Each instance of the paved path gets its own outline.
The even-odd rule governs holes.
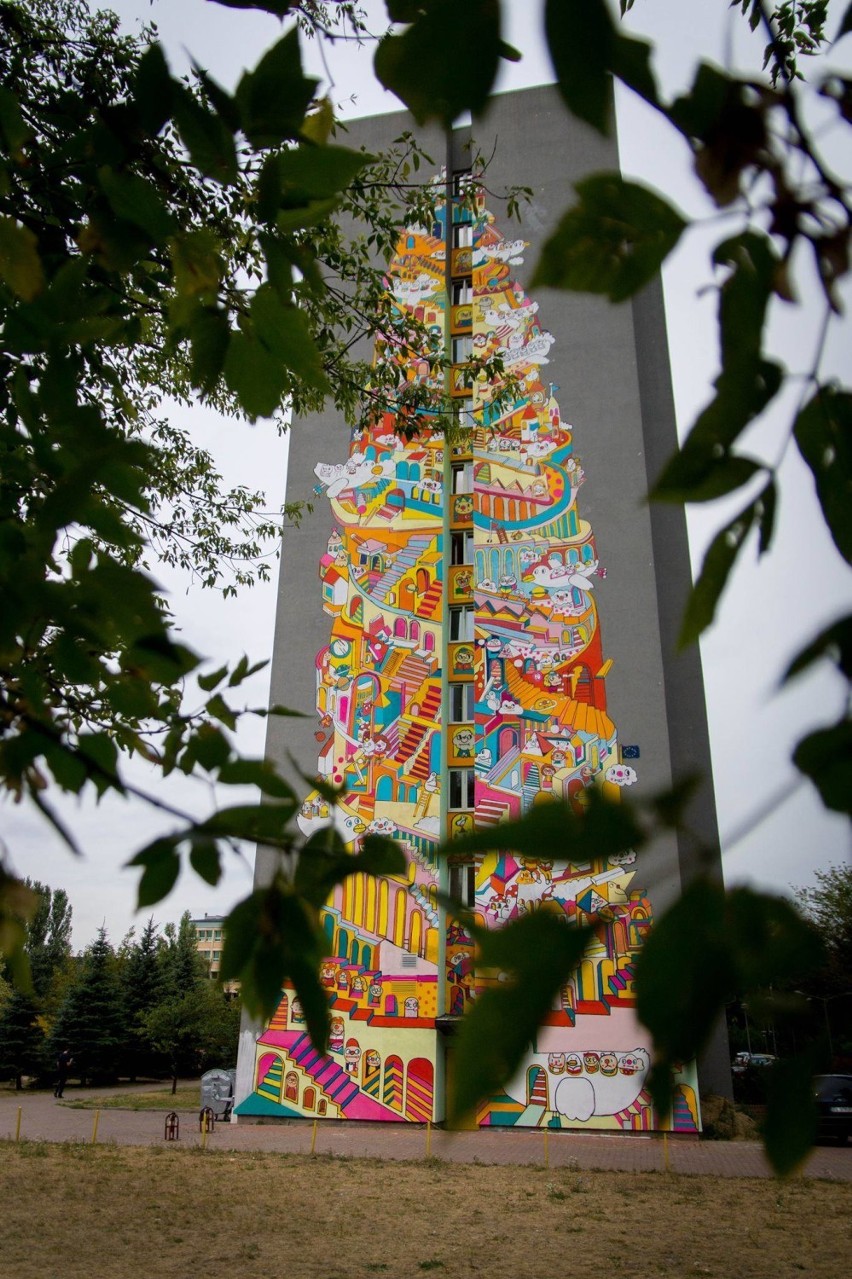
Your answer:
[[[454,1133],[419,1126],[322,1122],[315,1129],[309,1120],[259,1124],[218,1122],[207,1140],[210,1149],[308,1154],[314,1141],[316,1154],[418,1161],[427,1155],[458,1163],[511,1164],[633,1172],[670,1170],[675,1173],[740,1177],[764,1177],[772,1175],[758,1143],[705,1141],[691,1137],[669,1137],[622,1134],[589,1134],[495,1129]],[[129,1091],[125,1088],[67,1089],[64,1104],[47,1093],[0,1093],[0,1140],[15,1138],[20,1106],[20,1138],[25,1140],[90,1142],[93,1134],[96,1111],[72,1108],[74,1101]],[[164,1115],[160,1112],[140,1112],[102,1109],[98,1115],[97,1142],[131,1145],[161,1144],[164,1139]],[[821,1146],[813,1150],[803,1172],[807,1177],[852,1182],[852,1147]],[[198,1110],[179,1111],[181,1146],[197,1146],[202,1139],[198,1129]],[[132,1091],[142,1091],[145,1086],[133,1086]]]

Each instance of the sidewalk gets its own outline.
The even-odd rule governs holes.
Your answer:
[[[670,1171],[674,1173],[734,1177],[766,1177],[772,1175],[759,1143],[703,1141],[693,1137],[663,1137],[640,1134],[587,1134],[533,1130],[490,1129],[452,1133],[420,1126],[323,1122],[293,1121],[280,1124],[218,1123],[208,1137],[208,1149],[310,1154],[313,1142],[316,1155],[415,1161],[430,1156],[457,1163],[534,1165],[558,1168],[635,1172]],[[0,1140],[15,1140],[19,1107],[21,1140],[91,1142],[95,1124],[96,1111],[75,1109],[46,1093],[0,1093]],[[152,1145],[164,1142],[164,1113],[102,1110],[97,1115],[97,1142],[121,1145]],[[806,1177],[852,1182],[852,1149],[825,1145],[814,1148],[803,1171]],[[197,1109],[179,1110],[181,1146],[198,1146],[201,1141]],[[128,1087],[66,1090],[65,1102],[163,1087],[162,1085]]]

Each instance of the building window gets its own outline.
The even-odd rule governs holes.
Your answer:
[[[453,225],[453,247],[458,248],[462,248],[471,247],[473,242],[473,223],[468,222]]]
[[[474,808],[475,782],[474,769],[469,768],[465,769],[448,769],[449,791],[449,806],[450,810],[463,809],[470,809]]]
[[[476,885],[476,868],[474,862],[451,862],[449,868],[449,892],[451,897],[469,907],[475,907]]]
[[[454,306],[471,303],[473,299],[473,293],[471,281],[467,279],[454,281],[452,287],[452,302]]]
[[[450,607],[449,611],[450,631],[450,642],[456,642],[464,641],[472,642],[474,638],[474,610],[472,606],[464,606],[462,607]]]
[[[456,494],[473,492],[473,465],[472,461],[468,461],[462,464],[454,464],[452,467],[452,492]]]
[[[450,722],[457,723],[468,723],[473,720],[474,710],[474,687],[473,683],[450,684]]]
[[[472,530],[451,532],[451,564],[456,565],[473,564],[474,539]]]

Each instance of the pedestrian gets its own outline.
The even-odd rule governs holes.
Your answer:
[[[59,1052],[56,1065],[57,1071],[57,1082],[54,1091],[54,1097],[62,1099],[70,1067],[72,1064],[72,1058],[68,1048],[64,1048]]]

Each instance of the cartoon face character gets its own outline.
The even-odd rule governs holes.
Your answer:
[[[345,1028],[343,1019],[339,1017],[332,1017],[330,1029],[329,1046],[330,1051],[337,1052],[342,1052],[343,1048],[344,1034]]]
[[[564,1072],[566,1063],[565,1054],[553,1053],[548,1054],[548,1070],[553,1074],[559,1074]]]
[[[419,1016],[419,1004],[417,998],[413,997],[407,997],[404,1002],[404,1017],[409,1018],[415,1018]]]
[[[472,649],[465,645],[456,648],[455,652],[454,663],[457,670],[467,670],[473,668],[474,660],[474,654]]]
[[[378,982],[374,982],[370,984],[368,992],[369,999],[371,1003],[376,1004],[380,1002],[382,994],[382,985]]]
[[[565,1070],[568,1075],[573,1076],[579,1076],[582,1072],[582,1059],[578,1053],[571,1053],[566,1056],[565,1063]]]
[[[301,1002],[297,999],[293,999],[290,1006],[292,1021],[301,1023],[305,1020]]]
[[[618,1063],[619,1073],[629,1076],[636,1074],[640,1068],[641,1063],[633,1053],[629,1053],[622,1056]]]
[[[321,966],[320,973],[321,984],[328,988],[334,987],[335,981],[335,965],[332,963],[326,963]]]
[[[465,518],[473,513],[474,505],[474,497],[470,494],[460,494],[455,497],[454,508],[454,515],[458,518]]]
[[[472,587],[472,575],[470,570],[465,569],[455,574],[454,579],[454,587],[456,595],[470,595]]]
[[[584,1067],[587,1073],[592,1074],[598,1073],[600,1065],[600,1055],[596,1052],[585,1052],[583,1055],[583,1061]]]
[[[344,1055],[345,1066],[346,1072],[352,1074],[356,1073],[362,1052],[357,1040],[353,1039],[349,1039],[346,1043]]]
[[[363,995],[365,987],[363,978],[358,975],[356,975],[353,979],[351,986],[351,992],[354,998],[358,998]]]
[[[380,1055],[377,1051],[370,1049],[364,1055],[365,1068],[368,1073],[373,1073],[379,1071],[381,1067],[381,1059]]]
[[[618,1060],[616,1054],[612,1052],[604,1052],[600,1058],[600,1071],[603,1076],[613,1076],[617,1073],[618,1067]]]
[[[453,733],[453,740],[454,755],[459,758],[472,758],[475,739],[473,730],[469,728],[462,728]]]

